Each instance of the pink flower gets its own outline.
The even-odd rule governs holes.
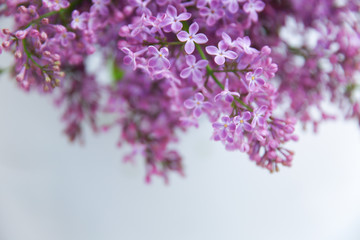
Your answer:
[[[222,1],[226,6],[227,4],[227,8],[232,14],[236,14],[234,13],[238,12],[239,8],[239,2],[244,2],[247,0],[222,0]]]
[[[265,3],[259,0],[249,0],[249,2],[245,3],[243,7],[244,11],[249,14],[249,18],[254,22],[257,22],[258,20],[258,16],[257,12],[261,12],[265,7]]]
[[[105,16],[109,14],[109,11],[107,6],[110,2],[110,0],[92,0],[93,4],[90,9],[91,13],[95,13],[98,12],[101,14],[99,15]]]
[[[159,50],[153,46],[149,46],[148,49],[148,53],[149,51],[150,55],[154,55],[154,56],[150,58],[148,64],[150,67],[159,68],[170,68],[170,63],[168,59],[166,58],[169,54],[168,48],[164,47]]]
[[[195,48],[195,43],[199,44],[203,44],[207,42],[209,40],[208,39],[205,34],[201,33],[197,34],[197,33],[199,30],[199,26],[196,22],[192,24],[191,24],[189,28],[189,33],[185,32],[187,31],[182,31],[177,34],[178,39],[182,42],[186,42],[185,47],[185,51],[187,54],[191,54],[194,52]]]
[[[177,11],[175,7],[171,5],[169,5],[166,12],[167,16],[163,24],[163,26],[167,26],[169,25],[171,26],[171,30],[176,33],[180,31],[182,29],[183,25],[181,22],[181,21],[185,21],[189,19],[191,16],[191,14],[186,12],[181,14],[177,15]]]
[[[254,48],[250,47],[251,43],[251,42],[248,36],[243,37],[245,38],[237,38],[235,42],[235,46],[245,53],[250,55],[253,54],[260,52]]]
[[[240,97],[240,94],[237,92],[231,92],[229,91],[228,82],[228,78],[227,78],[225,83],[224,90],[215,96],[214,99],[215,102],[222,98],[226,99],[224,100],[230,103],[234,100],[234,96]]]
[[[266,118],[264,116],[268,108],[268,107],[264,105],[259,108],[255,109],[253,113],[253,119],[251,125],[253,128],[257,125],[262,126],[264,126],[266,122]]]
[[[251,119],[251,113],[247,111],[240,115],[236,116],[233,121],[236,125],[236,128],[235,133],[239,135],[242,135],[244,129],[245,130],[249,132],[252,130],[252,126],[247,121]]]
[[[263,69],[259,67],[259,68],[256,69],[254,73],[252,72],[248,72],[245,77],[246,79],[249,83],[249,90],[251,91],[255,91],[259,86],[263,86],[265,83],[265,81],[261,78],[259,77],[262,75],[263,71]]]
[[[187,55],[186,58],[186,62],[189,67],[183,69],[180,74],[180,77],[185,78],[187,78],[191,76],[193,81],[196,83],[201,83],[203,79],[203,72],[202,70],[208,65],[208,61],[206,60],[199,60],[197,63],[195,56],[191,55]]]
[[[207,53],[211,55],[215,55],[215,59],[216,64],[221,65],[223,65],[225,62],[225,58],[232,59],[232,60],[237,58],[238,55],[233,51],[229,50],[228,49],[227,51],[228,47],[223,40],[221,40],[218,45],[218,49],[214,46],[207,46],[206,49]]]
[[[200,14],[202,17],[206,17],[206,24],[210,26],[213,26],[218,20],[222,18],[225,14],[224,10],[221,7],[220,2],[216,1],[211,1],[210,4],[210,8],[206,7],[202,7],[200,10]]]
[[[80,14],[79,15],[79,11],[75,10],[74,10],[72,14],[72,19],[73,19],[71,23],[71,27],[74,29],[78,29],[83,30],[87,28],[86,22],[89,18],[89,13],[85,12],[84,12]]]
[[[202,114],[203,109],[209,109],[213,106],[212,105],[211,103],[206,101],[204,103],[204,98],[203,94],[199,93],[196,93],[193,99],[188,99],[184,102],[184,106],[188,109],[194,109],[193,112],[193,116],[197,118]]]
[[[236,127],[236,126],[231,120],[228,116],[223,116],[221,119],[222,123],[218,123],[218,122],[212,124],[212,125],[215,130],[215,139],[219,140],[221,139],[225,139],[229,141],[230,142],[234,141],[233,140],[231,136],[234,131]],[[217,138],[220,137],[220,139]]]

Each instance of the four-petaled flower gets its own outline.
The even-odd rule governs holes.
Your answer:
[[[224,100],[230,103],[234,100],[234,96],[240,97],[240,94],[237,92],[233,92],[229,91],[228,81],[229,81],[227,77],[224,88],[224,90],[215,96],[214,99],[215,102],[222,98],[226,99]]]
[[[89,13],[85,12],[84,12],[80,14],[79,15],[79,11],[75,10],[74,10],[72,14],[72,19],[73,19],[71,23],[71,27],[74,29],[78,29],[82,30],[86,29],[87,25],[86,22],[89,18]]]
[[[169,5],[166,12],[167,16],[162,25],[165,26],[170,26],[170,28],[173,32],[177,33],[178,32],[182,29],[183,25],[181,22],[181,21],[185,21],[189,19],[191,16],[191,14],[187,12],[182,13],[178,15],[175,7],[171,5]],[[165,28],[165,31],[169,31],[170,32],[169,30]]]
[[[154,56],[150,58],[148,64],[150,67],[159,68],[170,68],[170,63],[168,59],[166,58],[169,54],[168,48],[164,47],[160,49],[160,52],[156,47],[152,46],[149,46],[148,49],[149,54],[154,55]]]
[[[200,15],[203,17],[207,17],[206,20],[206,24],[209,26],[213,26],[218,20],[222,18],[225,14],[224,10],[221,7],[220,2],[216,1],[211,1],[209,5],[210,5],[210,8],[206,7],[204,7],[200,8]]]
[[[244,2],[247,0],[222,0],[222,1],[226,6],[227,4],[227,8],[232,14],[236,14],[234,13],[238,12],[239,8],[239,2]]]
[[[206,49],[207,53],[211,55],[215,55],[215,57],[214,61],[219,65],[223,65],[225,62],[225,58],[232,59],[232,60],[237,58],[238,55],[233,51],[229,50],[227,50],[228,48],[227,44],[222,40],[218,43],[218,48],[217,48],[214,46],[207,46]]]
[[[239,116],[234,117],[233,122],[235,123],[236,127],[235,133],[239,135],[240,135],[244,132],[242,131],[245,130],[249,132],[252,130],[252,126],[247,121],[251,119],[251,114],[248,110],[241,115],[237,115]]]
[[[235,47],[239,48],[242,51],[249,55],[254,54],[260,52],[257,49],[250,47],[251,43],[250,38],[247,36],[246,36],[243,38],[238,37],[235,42]]]
[[[256,69],[255,72],[248,72],[245,77],[246,79],[249,83],[249,89],[250,91],[254,91],[259,87],[257,86],[262,86],[266,83],[265,82],[262,78],[259,77],[262,75],[263,71],[264,70],[260,67]]]
[[[209,109],[213,106],[212,105],[210,102],[204,101],[204,97],[203,94],[199,93],[196,93],[193,99],[188,99],[184,102],[184,106],[188,109],[194,109],[193,112],[193,116],[197,118],[202,114],[203,109]]]
[[[91,7],[90,11],[93,13],[98,12],[101,14],[99,15],[105,16],[109,14],[109,11],[107,6],[110,2],[110,0],[92,0],[93,4]]]
[[[236,126],[231,120],[228,116],[223,116],[221,119],[222,123],[220,123],[216,122],[212,124],[213,128],[216,129],[216,130],[218,134],[217,134],[221,139],[225,139],[230,142],[234,141],[233,140],[231,136],[231,134],[236,128]],[[215,138],[216,139],[217,139],[216,135]]]
[[[199,44],[203,44],[207,42],[209,40],[208,39],[205,34],[201,33],[196,34],[199,30],[199,25],[195,22],[196,23],[192,23],[189,28],[189,33],[185,32],[187,31],[182,31],[177,34],[178,39],[182,42],[186,42],[185,47],[185,51],[187,54],[191,54],[194,52],[195,48],[195,43]]]
[[[188,67],[183,69],[180,74],[181,77],[184,78],[188,78],[191,74],[192,80],[196,83],[201,83],[203,79],[203,74],[202,70],[208,65],[208,61],[206,60],[199,60],[197,63],[195,56],[191,55],[187,55],[186,58],[186,62],[188,66]]]
[[[256,108],[253,113],[253,119],[251,123],[251,125],[253,128],[258,124],[260,126],[264,126],[264,125],[266,122],[266,117],[265,119],[264,115],[268,109],[268,107],[264,105],[259,108]]]
[[[243,10],[250,15],[249,16],[249,17],[251,21],[256,22],[258,21],[258,16],[257,12],[261,12],[265,7],[265,3],[260,0],[249,0],[249,2],[245,3],[243,7]]]

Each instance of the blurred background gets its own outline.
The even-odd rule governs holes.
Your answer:
[[[176,146],[184,157],[186,177],[171,175],[169,185],[165,185],[161,179],[155,179],[149,186],[144,183],[145,170],[141,158],[134,164],[123,164],[122,157],[129,149],[117,149],[116,144],[119,134],[116,130],[103,134],[93,134],[88,128],[85,133],[85,144],[71,144],[62,132],[63,126],[60,120],[61,110],[54,107],[52,96],[42,96],[36,92],[26,93],[16,87],[15,80],[5,73],[0,77],[0,240],[141,240],[217,240],[221,239],[272,240],[320,240],[360,240],[360,129],[355,122],[329,122],[321,125],[316,136],[310,128],[305,132],[298,126],[299,142],[291,144],[290,148],[296,151],[293,168],[281,168],[279,173],[271,174],[249,161],[247,156],[238,152],[227,152],[220,143],[210,141],[211,125],[204,119],[199,129],[192,129],[180,137],[181,141]],[[0,68],[8,67],[12,59],[3,54],[0,58]]]

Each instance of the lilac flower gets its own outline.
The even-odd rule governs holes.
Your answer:
[[[105,16],[109,14],[109,11],[107,6],[110,2],[110,0],[92,0],[93,4],[90,9],[91,13],[95,13],[98,12],[101,14],[99,15]]]
[[[170,68],[170,63],[168,59],[166,58],[169,54],[168,48],[164,47],[159,50],[153,46],[149,46],[148,49],[149,54],[154,56],[150,58],[148,63],[150,67],[161,68]]]
[[[260,0],[249,0],[249,2],[245,3],[243,7],[244,11],[249,14],[249,17],[251,21],[256,22],[258,21],[258,16],[257,12],[261,12],[265,7],[265,3]]]
[[[204,98],[203,94],[199,93],[196,93],[193,99],[188,99],[184,102],[184,106],[188,109],[194,109],[193,112],[193,116],[197,118],[202,114],[203,109],[209,109],[213,106],[212,105],[211,103],[206,101],[204,103]]]
[[[65,32],[63,32],[58,35],[59,39],[60,42],[63,47],[67,47],[68,46],[70,41],[74,39],[75,39],[75,33],[71,32],[63,31]]]
[[[212,124],[213,128],[217,131],[216,132],[221,139],[227,139],[230,143],[232,140],[231,133],[235,130],[236,126],[231,120],[228,116],[223,116],[221,119],[222,123],[218,123],[218,122]]]
[[[203,76],[203,74],[202,70],[208,65],[208,61],[206,60],[198,60],[200,61],[196,62],[196,57],[192,55],[187,55],[186,58],[186,62],[188,66],[188,67],[183,69],[180,74],[180,77],[183,78],[187,78],[191,76],[193,81],[196,83],[198,83],[202,82]]]
[[[220,2],[216,1],[212,0],[214,1],[210,1],[210,8],[206,7],[204,7],[200,8],[200,16],[205,17],[206,17],[206,22],[208,26],[213,26],[218,20],[222,18],[225,14],[224,10],[221,7]]]
[[[217,48],[214,46],[207,46],[206,49],[207,53],[211,55],[215,55],[215,59],[216,64],[221,65],[223,65],[225,62],[225,58],[232,59],[232,60],[237,58],[238,55],[233,51],[229,50],[228,49],[227,51],[228,47],[222,39],[218,44],[218,48]]]
[[[70,5],[68,1],[66,0],[42,0],[43,4],[50,9],[54,11],[59,11],[61,9],[66,8]]]
[[[159,32],[159,33],[163,38],[164,36],[164,35],[162,31],[162,25],[166,17],[166,15],[164,14],[159,14],[155,17],[156,16],[149,16],[145,21],[148,26],[151,26],[150,33],[154,33]]]
[[[256,90],[258,86],[262,86],[266,83],[265,82],[262,78],[260,78],[263,72],[263,69],[259,67],[259,68],[256,69],[255,72],[248,72],[245,77],[246,79],[249,83],[249,89],[250,91],[254,91]]]
[[[135,53],[128,48],[127,47],[123,47],[122,46],[121,51],[125,53],[127,55],[124,58],[124,63],[133,67],[133,70],[136,70],[137,66],[137,57],[146,51],[148,50],[145,48]]]
[[[84,12],[80,14],[79,15],[79,11],[75,10],[74,10],[72,14],[72,19],[73,19],[71,23],[71,27],[74,29],[78,29],[82,30],[86,29],[87,26],[86,23],[89,18],[89,13],[85,12]]]
[[[253,128],[257,125],[262,126],[264,126],[266,122],[266,118],[264,116],[268,109],[268,107],[264,105],[259,108],[255,109],[253,113],[253,119],[251,123],[251,125]]]
[[[245,38],[240,38],[240,37],[236,39],[235,46],[239,48],[239,49],[243,51],[247,54],[251,55],[252,54],[258,53],[259,51],[254,48],[250,47],[251,43],[251,42],[248,36],[243,37]]]
[[[239,2],[244,2],[247,0],[222,0],[223,4],[227,5],[227,9],[233,14],[236,14],[234,13],[238,12],[239,8]]]
[[[203,44],[207,42],[209,40],[208,39],[205,34],[201,33],[197,34],[197,33],[199,30],[199,25],[195,22],[191,24],[189,28],[189,33],[185,32],[187,31],[182,31],[177,34],[178,39],[182,42],[186,42],[185,47],[185,51],[187,54],[191,54],[194,52],[195,48],[195,43],[199,44]]]
[[[191,14],[187,12],[177,15],[177,11],[175,7],[171,5],[169,5],[166,12],[167,16],[163,24],[163,26],[166,26],[171,25],[171,30],[176,33],[180,31],[182,29],[183,25],[181,22],[181,21],[185,21],[189,19],[191,16]]]
[[[243,115],[239,115],[235,117],[234,117],[233,121],[236,125],[236,128],[235,133],[239,135],[240,135],[244,132],[242,131],[245,130],[249,132],[252,130],[252,126],[247,121],[251,119],[251,113],[247,111],[242,114]]]
[[[231,37],[226,33],[224,31],[222,34],[222,38],[225,43],[228,47],[232,48],[236,46],[236,41],[232,41]]]
[[[215,96],[214,99],[215,102],[222,98],[226,99],[224,100],[230,103],[234,100],[234,96],[240,97],[240,94],[237,92],[231,92],[229,91],[228,82],[229,81],[227,77],[224,88],[224,90]]]

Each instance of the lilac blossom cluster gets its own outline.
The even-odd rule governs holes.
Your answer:
[[[212,139],[220,142],[230,151],[238,150],[247,154],[252,161],[272,172],[279,170],[279,165],[291,166],[294,153],[285,146],[287,142],[297,140],[293,130],[297,119],[317,124],[320,120],[315,119],[309,114],[311,107],[317,107],[323,119],[332,117],[323,111],[321,104],[330,93],[332,101],[347,109],[347,116],[360,120],[360,102],[354,97],[357,87],[356,78],[360,64],[359,52],[360,40],[359,34],[360,24],[359,3],[350,0],[343,4],[330,0],[311,0],[311,8],[306,8],[296,0],[279,1],[261,0],[129,0],[122,1],[110,0],[75,1],[59,0],[1,0],[0,14],[16,19],[14,29],[3,29],[0,35],[2,42],[0,50],[13,53],[15,62],[12,72],[19,86],[26,91],[37,89],[57,95],[57,103],[66,106],[63,118],[66,124],[65,132],[71,140],[82,138],[82,129],[84,122],[89,121],[94,131],[120,127],[120,144],[129,143],[133,150],[124,159],[131,162],[137,154],[144,158],[147,170],[146,181],[150,181],[153,175],[161,176],[167,181],[170,170],[184,174],[181,156],[176,150],[170,149],[169,145],[177,141],[177,132],[199,124],[202,115],[212,123]],[[111,62],[112,82],[106,85],[98,82],[95,75],[86,70],[86,59],[95,52],[100,52],[105,62]],[[306,45],[305,40],[299,46],[293,46],[282,36],[290,18],[302,27],[296,28],[304,39],[305,32],[315,32],[317,36],[316,42],[311,46]],[[111,114],[114,119],[110,124],[102,125],[97,121],[99,114]],[[278,105],[285,105],[290,97],[290,106],[278,112]]]

